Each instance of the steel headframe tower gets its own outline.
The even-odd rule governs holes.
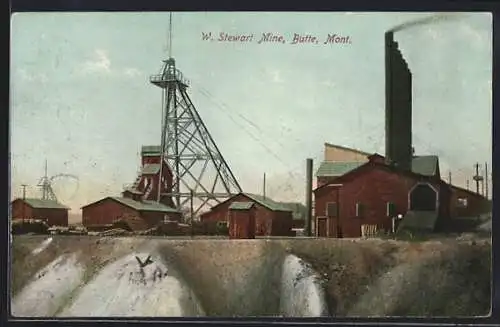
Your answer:
[[[47,170],[48,169],[47,164],[47,160],[45,160],[45,164],[44,175],[40,180],[37,186],[39,186],[42,190],[42,200],[48,200],[57,201],[57,198],[52,188],[50,178],[48,177]]]
[[[165,193],[158,194],[158,201],[165,196],[171,198],[176,208],[181,209],[193,200],[197,202],[193,209],[192,215],[196,215],[202,209],[216,204],[241,191],[239,184],[222,155],[186,91],[189,83],[175,66],[175,60],[170,54],[169,59],[165,60],[160,74],[150,76],[150,82],[163,89],[162,107],[161,156],[161,162],[165,162],[173,174],[172,188]],[[164,165],[160,165],[160,176],[163,176]],[[169,54],[171,50],[171,26],[170,35]]]
[[[59,201],[52,187],[52,182],[59,178],[70,178],[74,179],[78,183],[79,183],[78,177],[74,175],[61,173],[62,174],[57,174],[50,177],[49,178],[48,173],[47,160],[45,160],[45,165],[44,176],[40,180],[37,186],[41,188],[42,192],[41,200],[49,200],[57,202]],[[78,190],[78,184],[76,188]]]

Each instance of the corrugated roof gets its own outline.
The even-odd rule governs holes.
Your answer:
[[[144,155],[159,155],[161,152],[161,146],[157,145],[143,145],[141,148],[141,154]]]
[[[128,198],[118,197],[111,197],[112,199],[132,208],[138,211],[152,211],[170,213],[177,212],[179,211],[175,209],[154,201],[144,201],[140,202]]]
[[[141,172],[143,174],[155,174],[159,173],[160,168],[160,164],[146,164],[142,167]]]
[[[292,215],[293,219],[304,219],[307,213],[307,207],[301,203],[297,202],[280,202],[280,204],[292,210]]]
[[[409,230],[430,231],[434,231],[437,222],[438,216],[437,212],[433,211],[408,211],[402,220],[397,230]]]
[[[366,163],[367,162],[343,162],[325,161],[320,164],[320,166],[317,171],[316,176],[319,177],[334,177],[341,176],[357,168]]]
[[[437,172],[439,164],[438,162],[438,158],[439,157],[430,155],[428,156],[417,156],[412,159],[412,172],[423,175],[428,176],[434,176]]]
[[[251,207],[255,204],[252,202],[233,202],[229,207],[229,209],[234,210],[247,210],[251,209]]]
[[[367,162],[345,162],[323,161],[317,171],[316,176],[319,177],[336,177],[341,176],[357,168],[366,163]],[[426,176],[433,176],[437,173],[439,165],[438,157],[430,155],[428,156],[417,156],[412,159],[412,172],[418,174]]]
[[[252,194],[248,193],[243,193],[244,195],[265,207],[273,211],[286,211],[290,212],[293,211],[280,203],[273,200],[268,197],[265,197],[261,195]]]
[[[64,209],[69,210],[69,208],[55,201],[51,200],[35,199],[31,198],[24,199],[27,204],[34,208],[55,209]],[[22,201],[23,199],[18,199]]]

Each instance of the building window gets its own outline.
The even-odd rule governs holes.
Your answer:
[[[328,202],[326,208],[326,216],[329,217],[337,217],[337,203],[335,202]]]
[[[227,221],[218,221],[216,224],[221,227],[228,227],[228,225],[229,225]]]
[[[386,214],[388,217],[392,217],[394,216],[396,211],[395,208],[395,204],[391,202],[387,202],[386,207]]]
[[[362,217],[364,215],[364,211],[365,209],[363,204],[359,202],[357,202],[356,205],[356,217]]]
[[[458,207],[465,208],[468,206],[468,199],[466,198],[458,198],[457,205],[458,203]]]

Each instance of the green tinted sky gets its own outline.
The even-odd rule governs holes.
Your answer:
[[[395,25],[423,17],[430,14],[398,13],[174,13],[173,52],[178,67],[191,82],[190,96],[244,190],[259,193],[262,173],[267,172],[268,194],[279,200],[302,199],[304,192],[305,158],[312,157],[319,163],[325,142],[355,147],[370,152],[384,153],[384,32]],[[160,142],[161,91],[148,83],[149,75],[158,73],[166,54],[168,13],[25,13],[15,15],[12,21],[11,88],[11,168],[13,197],[21,194],[20,184],[29,184],[28,195],[37,195],[35,186],[43,172],[44,159],[49,161],[49,174],[72,173],[80,177],[80,187],[76,196],[70,200],[62,192],[73,188],[69,181],[53,185],[63,201],[75,208],[107,195],[119,194],[124,184],[133,182],[138,168],[140,145]],[[439,154],[443,176],[451,169],[455,183],[464,186],[475,162],[491,162],[491,61],[492,43],[491,16],[487,14],[464,14],[461,18],[417,27],[399,32],[396,37],[413,73],[414,79],[413,126],[414,144],[417,154]],[[274,32],[289,37],[295,33],[316,34],[322,41],[329,33],[350,36],[351,45],[234,44],[201,41],[201,32],[240,34]]]

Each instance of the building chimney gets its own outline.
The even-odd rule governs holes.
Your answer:
[[[385,33],[385,86],[386,92],[385,96],[386,104],[385,111],[386,163],[400,167],[401,169],[410,170],[413,155],[412,140],[412,76],[407,64],[398,47],[398,43],[394,41],[393,31]]]
[[[306,236],[312,236],[312,190],[313,168],[313,159],[309,158],[306,161],[306,210],[307,208],[305,220],[306,218],[306,228],[305,232]]]

